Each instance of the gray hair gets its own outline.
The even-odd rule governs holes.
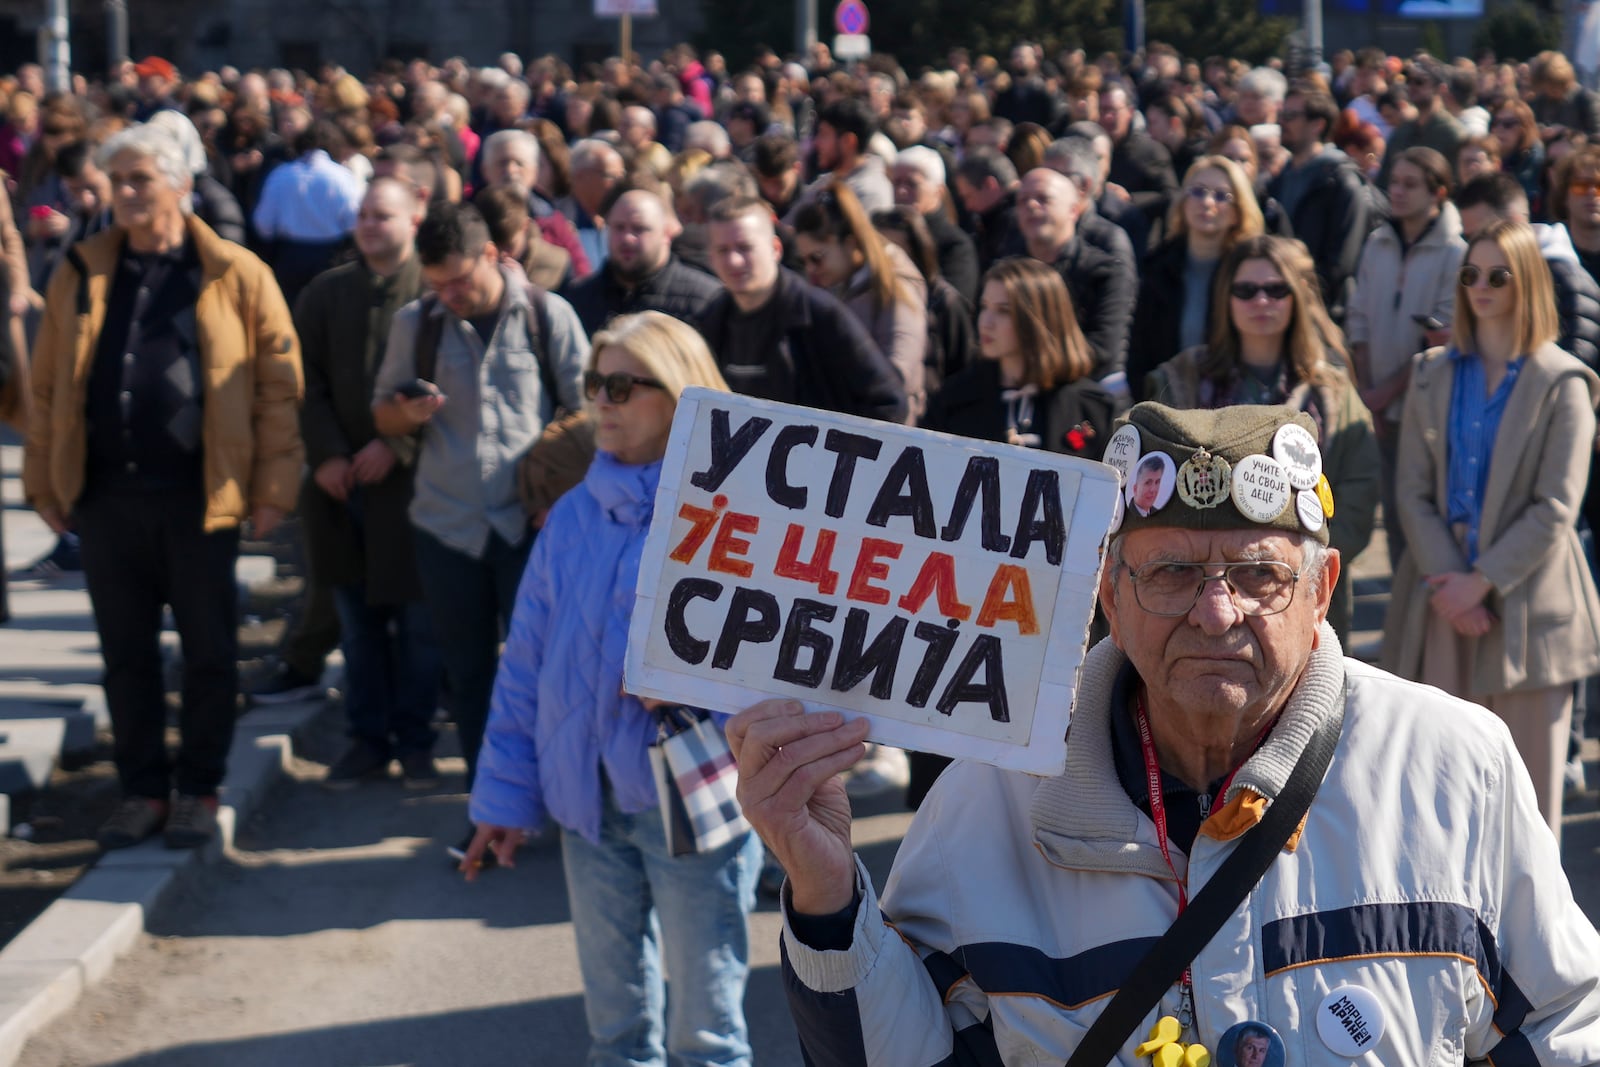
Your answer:
[[[95,162],[100,169],[109,172],[113,160],[120,154],[129,153],[151,160],[173,189],[185,194],[192,189],[193,176],[183,149],[172,134],[162,127],[147,123],[127,128],[108,138],[95,153]],[[180,207],[186,215],[194,209],[189,197],[180,199]]]
[[[941,186],[946,183],[946,169],[943,159],[936,150],[922,145],[916,145],[899,151],[894,160],[894,165],[914,168],[931,184]]]
[[[479,67],[474,73],[474,78],[480,85],[497,90],[505,86],[512,80],[510,74],[501,67]]]
[[[702,120],[691,123],[686,129],[684,143],[685,149],[696,148],[706,151],[715,159],[725,158],[731,151],[731,141],[725,128],[713,120]]]
[[[1249,91],[1280,104],[1284,101],[1289,85],[1284,74],[1269,67],[1255,67],[1240,79],[1238,86],[1239,91]]]
[[[580,140],[572,146],[569,157],[569,169],[573,172],[596,169],[603,166],[603,161],[607,155],[620,156],[611,145],[600,139],[591,137]]]
[[[1091,196],[1098,195],[1100,184],[1100,164],[1092,140],[1083,136],[1072,135],[1054,140],[1046,147],[1041,160],[1042,165],[1058,172],[1078,183]]]
[[[492,134],[482,142],[480,153],[482,165],[487,166],[494,154],[511,149],[524,149],[530,154],[532,166],[537,169],[540,159],[540,148],[537,138],[529,132],[519,129],[506,129]]]
[[[195,176],[207,170],[208,161],[203,142],[192,121],[182,113],[171,109],[164,109],[154,113],[147,122],[149,126],[164,130],[177,142],[185,157],[189,173]]]

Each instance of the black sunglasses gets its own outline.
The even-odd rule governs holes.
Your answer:
[[[1263,292],[1270,300],[1277,301],[1288,298],[1292,293],[1291,286],[1286,282],[1279,281],[1260,284],[1249,282],[1235,282],[1230,287],[1230,294],[1236,299],[1243,301],[1250,301]]]
[[[1487,282],[1490,288],[1498,289],[1506,286],[1513,277],[1513,273],[1509,267],[1495,266],[1487,269]],[[1470,264],[1462,267],[1459,273],[1459,280],[1461,285],[1466,288],[1473,288],[1485,273],[1482,269],[1475,265]]]
[[[665,385],[654,379],[622,373],[602,374],[596,371],[587,371],[584,376],[583,383],[585,396],[590,401],[596,400],[603,389],[608,401],[614,404],[624,404],[629,400],[636,385],[665,390]]]

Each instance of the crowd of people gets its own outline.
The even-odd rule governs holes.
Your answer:
[[[877,952],[876,898],[812,820],[851,797],[898,789],[980,855],[979,830],[937,800],[949,779],[1028,820],[1016,785],[861,741],[855,726],[759,708],[734,721],[755,833],[701,856],[669,854],[646,750],[658,732],[651,705],[623,691],[622,664],[637,570],[678,393],[690,384],[1098,461],[1118,426],[1139,426],[1171,469],[1210,449],[1244,457],[1267,448],[1219,436],[1219,414],[1274,409],[1262,433],[1293,422],[1317,450],[1323,518],[1298,526],[1241,514],[1184,548],[1225,556],[1162,598],[1155,535],[1205,508],[1135,494],[1106,572],[1094,698],[1115,708],[1129,677],[1141,678],[1164,760],[1184,694],[1157,686],[1153,617],[1187,615],[1198,633],[1249,632],[1268,650],[1298,624],[1298,670],[1334,671],[1354,618],[1350,566],[1382,523],[1394,578],[1380,657],[1388,670],[1493,710],[1512,740],[1474,724],[1462,751],[1479,762],[1519,756],[1534,790],[1496,818],[1520,835],[1535,808],[1551,839],[1516,855],[1557,881],[1563,793],[1584,786],[1577,750],[1588,679],[1600,672],[1600,608],[1593,577],[1595,410],[1600,388],[1600,103],[1557,52],[1524,63],[1341,52],[1319,70],[1184,57],[1170,47],[1097,57],[1020,42],[1002,59],[955,50],[914,76],[885,55],[845,67],[822,46],[791,60],[764,49],[741,71],[683,45],[648,63],[619,57],[575,71],[558,58],[389,62],[363,77],[340,69],[180,72],[158,56],[52,93],[32,65],[1,81],[1,414],[26,430],[24,491],[60,540],[29,576],[83,569],[101,642],[123,802],[99,835],[108,850],[162,835],[172,848],[209,839],[239,696],[233,568],[242,534],[263,538],[290,512],[302,518],[307,592],[270,675],[246,696],[264,704],[316,693],[328,654],[341,649],[349,746],[327,771],[330,789],[400,775],[407,787],[436,787],[436,708],[449,711],[465,758],[471,824],[450,850],[471,878],[552,825],[561,837],[596,1063],[747,1063],[745,914],[789,872],[791,1000],[817,1062],[941,1063],[950,1043],[936,1035],[887,1053],[893,1021],[927,1006],[882,990],[923,964]],[[994,1010],[972,960],[969,995],[941,985],[956,1020],[1053,1049],[1075,1026]],[[1179,774],[1206,811],[1277,720],[1252,704],[1249,744]],[[169,756],[158,634],[169,605],[184,649],[179,745]],[[905,926],[937,982],[964,946],[943,913]],[[938,830],[915,836],[896,908],[931,906]],[[768,761],[766,744],[806,750],[809,806],[764,782],[802,760]],[[1259,528],[1305,540],[1241,576],[1236,552]],[[1570,904],[1548,885],[1530,905],[1559,927]],[[1591,1032],[1542,1063],[1600,1060]],[[1066,793],[1040,828],[1078,834]],[[847,1007],[807,999],[853,987],[839,965],[867,984]],[[1448,728],[1418,724],[1415,743],[1449,748]],[[1417,784],[1466,805],[1465,779]],[[696,994],[664,998],[663,968]],[[1375,758],[1383,729],[1366,724],[1359,741]],[[1299,674],[1265,692],[1280,711]],[[1564,963],[1536,993],[1559,1000]],[[1460,841],[1423,837],[1406,844],[1446,852]],[[1017,904],[1023,926],[1060,923]],[[1107,753],[1131,735],[1113,714]],[[1151,789],[1120,798],[1151,815]]]

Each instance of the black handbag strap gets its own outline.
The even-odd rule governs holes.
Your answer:
[[[1067,1067],[1104,1067],[1115,1060],[1118,1052],[1160,999],[1182,975],[1228,917],[1265,874],[1303,818],[1326,773],[1341,733],[1343,696],[1339,714],[1328,715],[1296,762],[1287,782],[1258,825],[1247,834],[1173,924],[1141,960],[1090,1028],[1067,1062]]]

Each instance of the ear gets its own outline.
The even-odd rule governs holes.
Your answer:
[[[1325,621],[1331,605],[1332,596],[1342,570],[1342,562],[1340,552],[1336,549],[1329,548],[1327,557],[1327,561],[1313,589],[1316,597],[1316,620],[1319,627]],[[1320,635],[1313,640],[1315,648],[1320,640]]]
[[[1111,639],[1118,648],[1124,647],[1119,638],[1119,630],[1116,599],[1116,584],[1120,572],[1123,568],[1111,559],[1108,551],[1106,561],[1101,573],[1098,594],[1098,602],[1108,621]]]

